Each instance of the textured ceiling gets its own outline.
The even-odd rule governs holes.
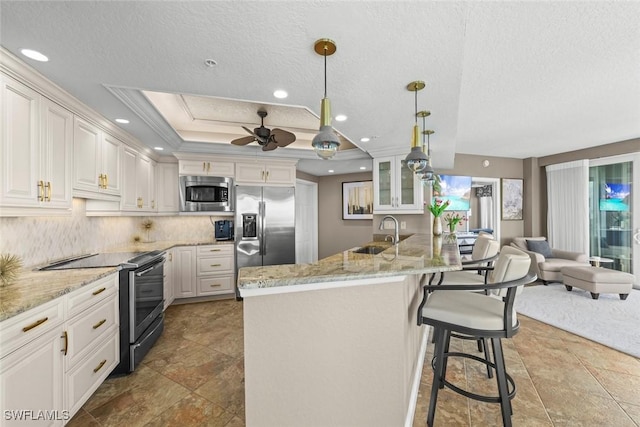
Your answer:
[[[243,1],[180,2],[112,1],[82,2],[6,1],[0,2],[0,44],[16,55],[25,47],[39,50],[50,57],[48,64],[24,61],[108,118],[127,117],[132,123],[122,127],[150,146],[162,145],[168,150],[217,152],[199,142],[180,140],[139,116],[118,94],[136,93],[142,90],[240,100],[261,105],[275,104],[302,107],[319,116],[323,87],[323,59],[312,50],[314,41],[325,36],[337,42],[337,52],[327,60],[327,84],[333,114],[347,114],[348,121],[332,123],[336,129],[366,152],[405,154],[409,149],[414,107],[413,93],[406,91],[407,83],[420,79],[428,83],[418,97],[418,108],[432,111],[426,126],[436,131],[431,140],[435,168],[453,168],[455,153],[525,158],[538,157],[640,137],[640,2],[510,2],[352,1],[257,2]],[[330,166],[338,173],[356,165],[347,151],[328,162],[307,160],[310,151],[291,148],[288,155],[300,157],[303,170],[323,175]],[[272,94],[275,89],[287,89],[289,98],[277,101]],[[243,122],[222,112],[214,121]],[[212,69],[203,64],[208,57],[218,62]],[[369,143],[360,142],[361,137],[373,137]],[[277,126],[287,128],[288,123],[278,121]],[[236,137],[246,136],[240,127]]]

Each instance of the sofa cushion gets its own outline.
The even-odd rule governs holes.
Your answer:
[[[563,267],[581,267],[588,266],[588,264],[582,263],[577,261],[560,258],[550,258],[538,264],[540,270],[547,271],[560,272]]]
[[[546,240],[538,240],[526,239],[527,247],[529,251],[540,253],[542,255],[546,258],[553,258],[552,250]]]
[[[527,240],[537,240],[535,241],[542,240],[542,241],[546,240],[546,237],[514,237],[512,241],[512,245],[515,245],[515,247],[525,251],[528,251],[527,244]]]
[[[600,267],[582,266],[566,266],[561,269],[563,276],[573,277],[584,281],[598,283],[612,283],[633,284],[634,280],[634,276],[628,273]]]

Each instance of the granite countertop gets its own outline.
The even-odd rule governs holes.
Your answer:
[[[36,270],[45,265],[41,265],[22,269],[17,280],[8,286],[0,286],[0,321],[2,321],[52,300],[120,270],[120,267],[94,268],[63,270],[41,271]],[[215,241],[199,242],[163,241],[164,242],[140,243],[111,248],[101,252],[139,252],[157,250],[167,250],[176,246],[208,245],[217,244],[233,244],[233,241],[213,242]]]
[[[400,242],[396,247],[384,242],[371,242],[362,246],[387,246],[383,252],[373,255],[354,253],[353,248],[331,256],[310,264],[299,264],[241,268],[238,273],[237,283],[242,297],[254,294],[254,290],[268,288],[274,292],[277,287],[282,293],[295,290],[285,288],[299,285],[386,277],[410,274],[416,274],[461,270],[461,260],[456,240],[450,241],[445,237],[436,237],[425,234],[416,234]]]

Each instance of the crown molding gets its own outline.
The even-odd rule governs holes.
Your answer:
[[[67,109],[75,115],[95,125],[112,136],[122,141],[127,145],[156,160],[158,155],[135,137],[122,129],[51,81],[0,45],[0,69],[3,73],[36,91],[45,97]]]

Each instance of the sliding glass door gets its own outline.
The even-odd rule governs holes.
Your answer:
[[[640,154],[629,154],[631,155],[618,156],[590,161],[589,184],[590,197],[589,201],[590,211],[590,255],[604,258],[601,262],[601,266],[634,274],[636,278],[636,283],[640,285]]]

